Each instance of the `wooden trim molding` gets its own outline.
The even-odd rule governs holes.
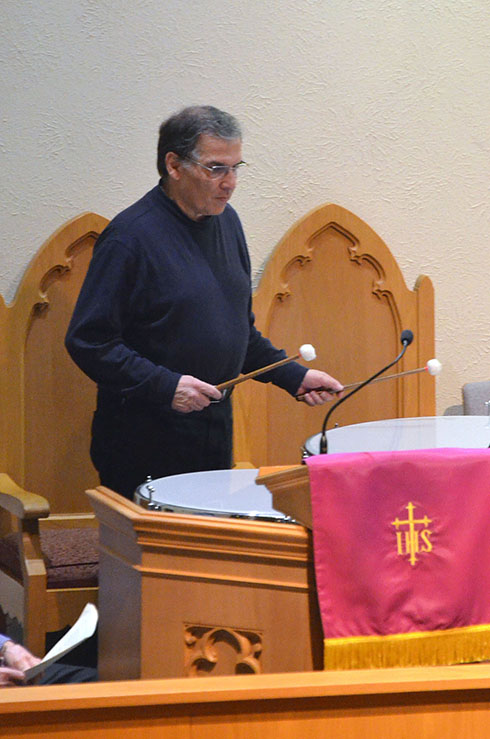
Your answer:
[[[414,668],[336,672],[312,672],[266,675],[258,674],[220,677],[127,681],[46,687],[14,688],[0,691],[0,721],[2,734],[23,739],[67,737],[66,739],[99,736],[110,739],[128,739],[143,735],[148,739],[227,739],[231,736],[246,739],[285,739],[292,736],[311,737],[325,736],[360,737],[367,739],[401,736],[414,739],[442,736],[446,739],[472,739],[490,734],[490,667],[486,665],[466,665],[455,667],[433,668]]]

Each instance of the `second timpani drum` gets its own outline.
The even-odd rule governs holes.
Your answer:
[[[392,451],[449,447],[470,448],[481,448],[490,446],[490,418],[486,416],[442,416],[434,417],[401,418],[375,421],[335,428],[327,432],[328,453],[375,451]],[[318,433],[307,440],[304,446],[306,457],[319,454],[321,433]]]

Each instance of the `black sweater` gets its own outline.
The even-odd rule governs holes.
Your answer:
[[[73,359],[85,373],[99,385],[99,392],[169,407],[181,374],[190,374],[213,385],[283,358],[286,353],[275,348],[255,327],[251,308],[250,263],[243,230],[235,210],[228,204],[221,215],[208,217],[199,222],[191,221],[157,185],[141,199],[114,218],[99,238],[66,336],[66,346]],[[302,382],[306,369],[295,362],[262,376],[261,381],[271,381],[293,394]]]

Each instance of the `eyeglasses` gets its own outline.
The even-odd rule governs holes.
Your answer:
[[[234,165],[216,165],[208,166],[191,157],[184,157],[189,161],[199,166],[208,172],[211,179],[220,179],[226,177],[231,172],[237,176],[239,172],[244,170],[248,166],[246,162],[241,161]]]

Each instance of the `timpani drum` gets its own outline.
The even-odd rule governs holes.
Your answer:
[[[265,487],[256,485],[257,469],[235,469],[187,473],[147,481],[138,487],[134,495],[134,501],[145,508],[159,511],[218,517],[247,519],[283,523],[291,523],[292,519],[272,507],[270,493]]]
[[[375,421],[339,427],[327,431],[328,453],[375,451],[392,451],[437,448],[488,448],[490,444],[490,416],[441,416],[433,417],[401,418]],[[304,446],[304,456],[308,457],[319,454],[321,433],[318,433],[307,440]]]

